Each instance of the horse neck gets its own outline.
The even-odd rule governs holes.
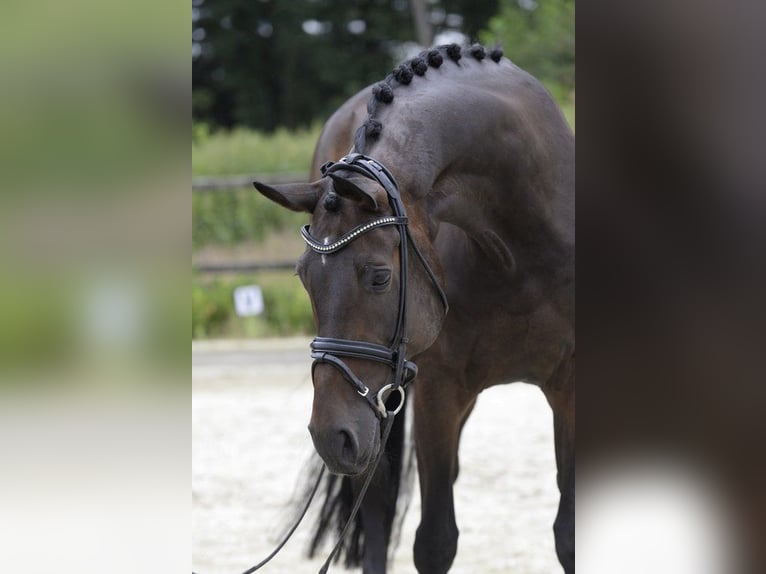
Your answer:
[[[462,229],[471,236],[488,229],[494,229],[501,234],[509,233],[525,240],[524,234],[533,233],[534,239],[543,236],[530,228],[547,227],[566,242],[574,242],[573,232],[565,224],[573,210],[573,146],[565,140],[572,135],[563,130],[540,134],[519,123],[509,126],[489,118],[476,118],[454,125],[433,120],[425,130],[422,122],[405,120],[396,123],[396,133],[380,140],[370,153],[395,173],[406,205],[418,205],[433,231],[444,221]]]
[[[486,230],[491,230],[504,240],[529,245],[553,241],[569,246],[574,244],[574,139],[566,121],[548,92],[530,75],[506,61],[497,66],[480,64],[469,60],[456,69],[448,67],[429,77],[430,83],[418,86],[413,79],[413,89],[397,89],[392,104],[378,105],[374,113],[382,128],[378,140],[366,141],[364,152],[379,160],[395,174],[406,206],[418,205],[433,234],[442,221],[453,224],[475,239]]]

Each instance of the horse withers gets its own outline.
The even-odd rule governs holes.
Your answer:
[[[521,381],[540,386],[552,409],[560,501],[554,527],[557,556],[567,574],[574,572],[574,138],[560,110],[540,83],[494,50],[453,45],[431,49],[396,68],[387,78],[353,97],[326,124],[314,155],[314,175],[326,160],[334,160],[313,183],[272,186],[256,183],[257,190],[287,208],[311,213],[310,225],[303,232],[308,246],[296,269],[311,299],[319,337],[312,343],[314,398],[309,429],[317,451],[331,473],[313,550],[332,527],[333,516],[343,522],[353,497],[381,446],[380,431],[388,408],[399,408],[404,393],[390,393],[418,375],[408,392],[414,403],[414,435],[423,509],[414,547],[415,564],[420,574],[448,572],[456,553],[458,533],[453,502],[453,484],[457,477],[459,436],[480,392],[493,385]],[[406,471],[404,416],[397,417],[382,460],[345,547],[347,565],[362,564],[365,574],[385,572],[402,474]]]

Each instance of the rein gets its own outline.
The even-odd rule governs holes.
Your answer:
[[[312,236],[308,224],[301,229],[302,238],[312,250],[323,255],[339,251],[361,235],[379,227],[397,225],[400,237],[400,284],[397,321],[394,335],[388,347],[374,343],[349,339],[317,337],[311,342],[312,376],[318,363],[328,364],[339,370],[344,379],[352,385],[358,394],[366,400],[380,421],[382,428],[381,442],[379,451],[352,508],[349,518],[343,528],[336,544],[318,574],[326,573],[359,509],[370,484],[385,453],[385,448],[395,417],[403,408],[406,396],[405,389],[416,377],[418,370],[416,364],[405,359],[408,340],[406,336],[408,269],[408,254],[410,245],[418,257],[442,301],[447,314],[449,307],[447,298],[435,275],[411,237],[405,208],[393,175],[379,162],[362,154],[352,153],[335,162],[327,162],[321,169],[324,178],[339,170],[353,171],[379,183],[387,193],[392,214],[358,226],[326,245]],[[368,360],[386,364],[393,372],[392,382],[383,386],[373,398],[364,382],[355,375],[341,357]],[[324,465],[298,519],[272,553],[258,564],[242,573],[251,574],[269,562],[283,547],[295,531],[305,515],[321,482],[325,469]],[[399,392],[399,404],[390,410],[384,402],[395,392]]]

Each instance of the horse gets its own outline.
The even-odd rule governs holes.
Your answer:
[[[347,566],[362,565],[364,574],[384,574],[395,523],[397,499],[410,466],[405,451],[408,433],[405,416],[392,417],[405,400],[412,403],[413,432],[422,508],[412,555],[419,574],[448,572],[456,554],[458,535],[452,488],[459,474],[458,447],[462,429],[481,391],[495,385],[522,381],[540,387],[552,410],[559,505],[553,527],[557,557],[566,574],[574,573],[575,456],[574,217],[574,136],[559,108],[541,83],[504,56],[501,49],[451,44],[432,48],[399,65],[381,81],[357,93],[327,121],[314,152],[311,183],[276,185],[253,183],[259,192],[288,209],[310,213],[310,224],[302,230],[308,246],[295,268],[310,297],[318,334],[312,345],[314,395],[309,429],[315,448],[328,470],[325,497],[311,551],[315,552],[325,536],[349,518],[351,502],[366,480],[370,487],[343,547]],[[384,423],[389,439],[380,439]]]

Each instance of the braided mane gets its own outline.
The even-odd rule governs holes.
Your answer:
[[[374,118],[380,106],[390,104],[394,98],[394,88],[398,85],[408,85],[414,80],[415,76],[424,76],[430,67],[439,68],[447,59],[459,66],[459,61],[463,56],[470,57],[480,61],[488,57],[497,64],[503,56],[503,50],[497,47],[488,52],[484,46],[476,44],[462,48],[456,43],[436,47],[422,52],[416,57],[404,62],[397,67],[383,80],[372,87],[372,96],[367,105],[368,116],[364,123],[359,127],[355,134],[354,145],[357,152],[364,153],[368,141],[378,139],[383,128],[381,122]]]

